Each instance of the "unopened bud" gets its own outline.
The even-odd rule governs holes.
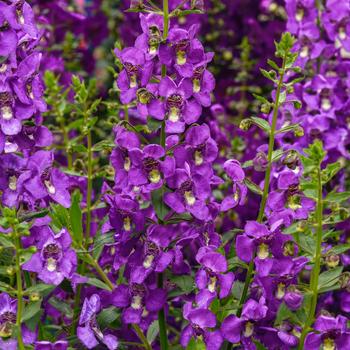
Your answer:
[[[294,135],[297,137],[301,137],[304,136],[304,129],[300,126],[298,126],[294,131]]]
[[[245,131],[249,130],[252,125],[252,121],[249,119],[243,119],[240,123],[239,127],[240,129]]]

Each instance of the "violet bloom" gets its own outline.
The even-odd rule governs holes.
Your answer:
[[[133,149],[136,148],[136,149],[140,148],[140,142],[137,136],[134,132],[128,131],[121,127],[117,127],[114,129],[115,135],[115,141],[116,147],[113,151],[110,158],[111,163],[115,170],[115,187],[122,190],[127,188],[129,184],[130,178],[130,172],[132,165],[129,152]]]
[[[168,76],[161,80],[159,87],[159,95],[165,98],[165,103],[163,103],[158,100],[154,100],[150,103],[149,110],[152,116],[157,119],[162,120],[166,114],[166,133],[182,133],[185,128],[185,124],[191,124],[197,121],[201,114],[202,110],[201,106],[195,100],[188,100],[192,94],[192,90],[191,81],[188,79],[182,79],[178,85]]]
[[[127,104],[136,98],[136,93],[139,88],[145,86],[148,82],[152,74],[153,66],[153,61],[146,61],[145,53],[141,50],[134,47],[130,47],[122,50],[115,49],[115,54],[121,61],[123,65],[124,69],[120,72],[118,76],[117,81],[118,86],[121,91],[120,97],[122,104]]]
[[[189,324],[184,328],[181,334],[180,343],[185,349],[192,338],[204,340],[207,350],[219,350],[223,340],[222,336],[220,331],[210,331],[210,328],[214,328],[216,325],[216,315],[209,310],[203,308],[193,309],[190,304],[185,304],[184,309],[184,318],[188,320]]]
[[[276,229],[272,226],[271,232],[264,223],[262,224],[255,221],[247,221],[247,222],[244,228],[244,234],[238,235],[236,239],[236,246],[237,256],[243,261],[249,263],[256,253],[255,262],[258,274],[265,277],[269,272],[274,261],[269,257],[272,252],[272,248],[275,246],[275,242],[281,237],[274,231]]]
[[[130,184],[134,186],[141,186],[145,189],[146,193],[159,188],[164,184],[164,179],[172,175],[175,170],[175,162],[174,158],[165,155],[165,151],[162,146],[155,144],[149,144],[141,150],[136,148],[130,150],[129,154],[133,167],[129,172],[130,180]]]
[[[65,278],[69,279],[76,270],[77,262],[77,257],[75,251],[71,247],[72,240],[67,230],[63,229],[56,235],[51,229],[47,230],[42,230],[40,238],[36,245],[38,251],[32,255],[29,261],[28,261],[22,265],[23,270],[38,273],[38,278],[48,284],[59,285],[63,280]]]
[[[53,343],[52,343],[48,341],[39,341],[35,342],[35,346],[34,349],[37,350],[67,350],[68,348],[68,341],[62,340],[60,340]]]
[[[101,331],[97,323],[96,318],[97,314],[101,308],[100,298],[97,294],[93,294],[90,299],[86,298],[84,302],[80,316],[79,322],[79,326],[77,329],[77,335],[80,340],[88,349],[92,349],[101,343],[105,344],[109,350],[113,350],[117,349],[118,345],[118,341],[116,337],[110,334],[105,336]]]
[[[162,104],[159,103],[159,101],[156,101],[158,92],[158,84],[154,83],[150,83],[143,87],[138,89],[136,93],[137,101],[137,110],[140,115],[141,116],[146,119],[149,115],[154,118],[157,119],[159,118],[158,114],[163,115],[164,111]],[[153,108],[154,109],[150,108],[152,102]]]
[[[177,167],[182,168],[186,161],[190,166],[192,171],[201,175],[210,178],[213,174],[213,169],[212,164],[218,156],[218,148],[216,142],[211,138],[209,126],[207,124],[192,126],[186,133],[184,145],[177,146],[174,151]]]
[[[27,174],[23,173],[27,164],[27,160],[16,155],[12,154],[7,154],[0,156],[0,190],[3,192],[1,197],[3,204],[9,207],[13,207],[18,205],[18,197],[22,194],[23,188],[23,182],[28,176]]]
[[[130,267],[131,272],[130,278],[130,282],[139,284],[144,282],[145,280],[153,271],[159,273],[163,272],[169,265],[172,261],[174,257],[174,251],[163,251],[163,249],[153,242],[147,240],[135,249],[134,253],[129,257],[128,262],[128,267]]]
[[[241,166],[239,161],[232,159],[225,162],[223,166],[224,170],[232,181],[233,185],[233,194],[229,195],[222,201],[221,206],[221,211],[226,211],[244,203],[247,193],[247,188],[245,184],[244,185],[245,174]]]
[[[267,211],[271,211],[274,215],[271,215],[271,222],[283,218],[286,225],[291,225],[291,218],[298,219],[306,219],[311,211],[314,209],[315,204],[313,200],[303,195],[299,188],[299,181],[300,175],[291,170],[286,170],[279,174],[277,182],[277,189],[269,193],[267,203]]]
[[[240,343],[244,345],[244,348],[251,349],[254,345],[252,338],[254,337],[256,330],[256,323],[261,320],[265,318],[268,310],[264,298],[260,298],[259,302],[252,299],[249,299],[245,304],[243,308],[241,317],[239,319],[237,316],[233,315],[228,316],[223,322],[221,326],[221,331],[224,338],[228,341],[232,343]]]
[[[12,336],[16,323],[17,306],[17,302],[15,299],[11,299],[9,295],[5,293],[1,293],[0,296],[0,338],[8,338]],[[15,349],[17,348],[12,348]]]
[[[70,195],[68,189],[69,181],[66,175],[57,169],[53,167],[54,156],[52,152],[48,151],[38,151],[29,158],[28,167],[31,172],[31,178],[25,182],[24,186],[35,200],[44,199],[47,197],[67,208],[70,207]]]
[[[322,315],[317,318],[314,324],[313,329],[317,332],[312,332],[308,334],[305,340],[305,348],[312,350],[318,350],[323,346],[324,349],[336,349],[343,350],[347,349],[350,343],[350,331],[347,327],[348,320],[346,317],[339,315],[335,318],[331,316],[326,316]]]
[[[210,180],[198,174],[191,175],[188,164],[186,164],[185,169],[176,169],[175,174],[171,177],[169,177],[167,181],[170,188],[174,189],[174,192],[167,192],[164,196],[164,202],[173,210],[177,213],[181,214],[187,211],[200,220],[210,220],[211,218],[206,202],[210,195],[211,191],[209,181]]]
[[[116,195],[114,196],[106,196],[106,202],[110,205],[109,218],[111,226],[116,230],[116,234],[118,238],[123,241],[128,239],[134,231],[139,232],[144,228],[144,222],[145,220],[143,212],[140,210],[139,205],[136,201],[127,196]]]
[[[140,22],[143,33],[137,37],[135,43],[135,47],[143,51],[148,53],[149,57],[152,58],[159,53],[158,52],[159,46],[162,40],[163,30],[163,17],[157,14],[152,13],[145,15],[141,13],[140,16]]]
[[[13,88],[19,101],[23,104],[23,108],[30,109],[33,115],[37,111],[42,112],[46,112],[46,104],[43,99],[43,91],[44,89],[42,81],[38,73],[40,65],[42,54],[37,52],[35,52],[28,56],[19,64],[17,69],[15,78],[12,83]]]
[[[197,262],[201,265],[201,269],[196,273],[195,282],[200,291],[196,298],[196,301],[199,307],[209,307],[210,304],[217,296],[221,299],[227,297],[230,293],[234,279],[234,275],[231,271],[227,273],[227,263],[225,257],[221,254],[212,250],[210,247],[201,247],[196,256]]]
[[[169,31],[167,42],[169,44],[161,45],[159,49],[159,58],[161,63],[171,67],[175,63],[175,68],[182,77],[191,77],[193,70],[193,63],[197,63],[204,60],[204,50],[202,45],[199,40],[194,38],[198,29],[198,25],[193,25],[187,30],[179,28],[174,28]]]
[[[140,324],[144,318],[147,318],[153,314],[154,317],[158,311],[163,308],[166,301],[166,292],[162,289],[150,289],[144,284],[131,283],[127,286],[122,284],[117,287],[112,293],[111,302],[115,307],[123,308],[122,315],[122,321],[127,324]]]

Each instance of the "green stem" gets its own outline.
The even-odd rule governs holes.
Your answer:
[[[147,339],[144,335],[142,331],[138,325],[137,324],[133,324],[132,326],[134,329],[137,335],[142,342],[144,346],[147,350],[152,350],[152,348]]]
[[[17,295],[17,316],[16,320],[17,332],[18,350],[23,350],[25,349],[23,341],[21,326],[21,322],[23,309],[23,288],[21,272],[20,258],[20,254],[19,254],[21,247],[20,237],[18,235],[17,231],[13,225],[12,230],[13,228],[13,234],[15,237],[16,259],[16,273]]]
[[[112,291],[114,289],[114,285],[113,284],[108,277],[99,264],[92,256],[88,254],[87,257],[88,255],[89,264],[93,267],[94,267],[97,272],[101,278]]]
[[[283,58],[281,73],[277,87],[275,101],[273,110],[273,114],[269,139],[268,154],[267,158],[268,162],[267,167],[265,174],[264,185],[263,193],[260,205],[257,221],[261,223],[263,221],[266,204],[269,191],[272,166],[272,157],[274,148],[275,140],[275,135],[277,123],[279,106],[279,102],[280,94],[282,89],[284,76],[285,72],[285,67],[286,57]],[[252,258],[249,265],[242,294],[240,299],[238,308],[237,312],[237,316],[240,317],[241,316],[242,308],[247,298],[250,283],[254,273],[254,262]]]
[[[161,350],[168,350],[169,348],[167,333],[167,329],[165,313],[164,308],[158,312],[159,333]],[[163,0],[163,39],[164,41],[168,38],[169,24],[169,5],[168,0]],[[160,134],[160,143],[162,147],[165,147],[165,141],[166,137],[165,128],[165,119],[162,123]],[[163,288],[163,273],[158,274],[158,279],[157,283],[159,288]],[[166,77],[166,66],[162,64],[161,74],[162,72],[162,77]]]
[[[69,137],[67,130],[65,126],[64,117],[60,115],[59,120],[61,121],[60,124],[62,132],[63,138],[64,147],[66,154],[68,166],[69,171],[71,169],[72,169],[73,164],[72,155],[68,149]]]
[[[85,247],[87,248],[89,244],[91,229],[91,215],[92,193],[92,180],[93,176],[92,171],[93,173],[92,164],[92,139],[91,132],[89,129],[87,136],[87,150],[88,154],[87,167],[87,194],[86,205],[87,209],[86,214],[86,226],[85,243]]]
[[[310,282],[310,287],[312,294],[310,308],[306,322],[302,331],[298,348],[300,350],[304,349],[304,343],[305,339],[314,320],[317,305],[318,295],[318,285],[321,266],[321,260],[322,238],[322,229],[323,207],[322,185],[321,174],[321,170],[319,165],[317,173],[318,191],[316,214],[316,219],[317,223],[316,230],[316,245],[315,262],[314,267],[312,271]]]

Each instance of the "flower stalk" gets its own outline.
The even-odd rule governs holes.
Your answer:
[[[322,237],[322,230],[323,208],[322,182],[320,164],[317,170],[317,196],[316,219],[316,245],[315,260],[314,267],[311,274],[310,285],[310,289],[312,293],[310,306],[307,319],[303,328],[299,343],[298,350],[302,350],[304,346],[305,339],[307,335],[314,320],[317,305],[318,295],[318,287],[321,264]]]

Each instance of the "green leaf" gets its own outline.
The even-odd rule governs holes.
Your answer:
[[[260,68],[260,71],[264,77],[274,82],[275,82],[276,74],[276,72],[274,71],[267,71],[264,69]]]
[[[159,332],[159,322],[156,320],[152,322],[147,331],[147,336],[146,336],[149,343],[150,344],[152,344],[155,339],[156,339]]]
[[[322,183],[325,184],[329,182],[339,171],[342,167],[340,163],[339,162],[335,162],[335,163],[328,164],[325,169],[322,170],[321,175],[322,179]]]
[[[278,66],[273,60],[269,59],[268,58],[267,62],[271,67],[277,71],[279,70],[279,67]]]
[[[331,287],[335,285],[339,280],[339,278],[343,270],[343,266],[339,266],[334,268],[330,270],[325,271],[320,274],[318,284],[318,289],[321,290],[321,289]]]
[[[160,220],[164,220],[165,217],[169,211],[168,207],[166,205],[163,200],[163,196],[166,190],[165,189],[163,185],[162,187],[156,190],[151,192],[152,203],[155,211],[157,215]]]
[[[193,291],[194,287],[194,280],[192,276],[187,275],[184,275],[180,276],[174,276],[170,277],[170,280],[174,283],[186,294],[187,294]]]
[[[186,350],[205,350],[206,348],[206,347],[205,343],[201,340],[197,338],[198,339],[191,338],[191,339],[186,348]]]
[[[107,284],[106,284],[100,280],[96,278],[89,278],[87,282],[86,283],[90,285],[92,285],[101,289],[107,290],[109,291],[111,290]]]
[[[56,227],[56,229],[60,230],[63,228],[68,228],[69,226],[70,221],[68,211],[67,209],[60,205],[51,203],[51,210],[49,214],[52,220],[52,225]]]
[[[252,117],[250,118],[253,123],[254,124],[260,128],[264,131],[269,134],[271,130],[270,124],[269,124],[267,120],[257,117]]]
[[[37,302],[32,302],[30,303],[26,306],[22,315],[21,322],[25,322],[27,321],[33,317],[38,313],[40,312],[41,308],[41,301],[35,301]]]
[[[327,195],[325,199],[325,201],[335,203],[340,203],[346,201],[350,198],[350,191],[348,192],[332,192]]]
[[[112,323],[120,317],[120,313],[116,307],[112,306],[111,307],[104,309],[98,314],[97,319],[98,323],[102,329],[109,327]]]
[[[115,234],[114,232],[111,232],[102,234],[99,233],[95,238],[94,244],[93,248],[92,255],[95,260],[99,260],[98,259],[105,245],[110,244],[114,242],[114,238]]]
[[[329,250],[327,252],[325,255],[338,255],[343,253],[349,250],[350,250],[350,243],[347,244],[337,245],[333,247]]]
[[[277,130],[275,134],[279,134],[284,133],[291,131],[293,131],[299,127],[299,124],[293,124],[285,126],[278,130]]]
[[[81,197],[81,193],[77,190],[72,196],[72,202],[69,213],[70,219],[70,225],[72,234],[72,238],[74,242],[75,242],[79,245],[81,245],[83,241],[83,235],[82,216],[82,212],[80,207]]]
[[[5,234],[0,234],[0,246],[2,246],[4,248],[14,248],[15,246],[11,240],[10,236],[9,236]]]
[[[113,141],[109,140],[102,140],[94,145],[92,149],[97,152],[102,151],[109,151],[115,148],[115,143]]]
[[[59,311],[66,317],[72,319],[73,317],[73,310],[71,306],[71,305],[66,302],[61,300],[56,297],[51,297],[49,300],[49,304],[50,304]]]
[[[294,323],[296,324],[300,324],[300,321],[299,321],[297,316],[296,316],[295,312],[291,311],[284,302],[282,302],[279,307],[275,320],[274,325],[277,326],[281,325],[282,324],[284,320],[290,320]]]
[[[26,295],[29,295],[33,293],[38,293],[41,295],[45,295],[52,291],[52,290],[56,288],[56,286],[47,284],[40,283],[35,285],[34,285],[26,289],[25,292]]]
[[[283,104],[286,100],[286,91],[282,91],[279,96],[278,103],[279,106]]]
[[[259,350],[269,350],[257,340],[254,339],[253,341],[256,346],[256,349]]]
[[[249,179],[247,178],[245,178],[244,181],[245,184],[252,192],[257,194],[261,196],[263,195],[263,192],[260,187]]]
[[[311,256],[313,256],[315,252],[315,248],[316,244],[314,238],[304,233],[297,233],[294,235],[297,235],[296,240],[296,241],[303,251],[307,253]]]

